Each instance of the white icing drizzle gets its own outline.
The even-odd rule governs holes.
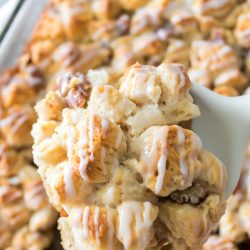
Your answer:
[[[74,184],[73,181],[73,170],[71,165],[67,166],[65,166],[64,169],[64,179],[65,187],[65,191],[67,195],[67,196],[72,197],[74,196],[76,191],[75,190]]]
[[[200,84],[205,86],[210,84],[211,81],[208,71],[203,69],[190,69],[188,73],[189,77],[191,81],[192,82]]]
[[[144,102],[148,100],[152,101],[153,102],[157,102],[159,98],[160,93],[159,92],[158,86],[156,86],[156,70],[151,66],[144,66],[137,68],[131,69],[126,79],[125,83],[123,83],[121,87],[123,87],[123,91],[122,90],[120,91],[126,93],[129,89],[128,97],[129,95],[131,99],[135,101]]]
[[[13,133],[17,132],[20,127],[27,121],[28,121],[29,118],[28,115],[23,114],[23,115],[18,118],[15,123],[15,124],[11,129],[11,130]]]
[[[216,9],[221,8],[228,4],[231,1],[229,0],[212,0],[208,1],[204,1],[202,5],[203,5],[203,8],[207,10],[208,9]]]
[[[94,130],[95,126],[94,121],[95,116],[94,115],[90,115],[90,119],[88,124],[89,140],[89,147],[90,155],[89,157],[92,162],[94,159],[94,153],[93,155],[94,147]]]
[[[80,162],[79,171],[82,178],[86,180],[89,180],[87,169],[89,162],[94,160],[94,130],[95,126],[94,121],[95,116],[90,114],[89,118],[90,119],[86,118],[80,130],[81,131],[80,136],[80,144],[78,154],[79,152]],[[87,146],[89,152],[86,151]]]
[[[121,144],[123,136],[123,133],[121,129],[119,127],[118,132],[118,134],[116,138],[115,147],[117,150]]]
[[[74,69],[79,69],[84,65],[88,65],[91,60],[95,59],[95,58],[98,54],[99,49],[100,51],[100,47],[96,47],[94,48],[90,48],[86,51],[80,51],[80,55],[78,59],[74,64]]]
[[[125,250],[128,250],[132,242],[132,233],[131,229],[133,217],[133,210],[138,209],[135,202],[125,202],[127,203],[123,203],[119,208],[119,219],[118,238],[120,239],[124,246]]]
[[[123,244],[125,250],[129,250],[134,240],[136,240],[137,244],[137,249],[144,250],[146,247],[150,239],[147,234],[149,230],[152,225],[153,221],[150,215],[152,206],[150,202],[141,203],[133,201],[128,202],[124,202],[118,209],[119,213],[119,219],[118,238]],[[136,239],[133,239],[133,232],[134,230]],[[131,227],[134,225],[134,228]]]
[[[162,152],[159,160],[157,164],[158,175],[156,179],[155,190],[155,191],[158,195],[162,189],[165,175],[166,167],[166,162],[167,158],[165,154],[163,153]]]
[[[87,155],[85,151],[81,150],[80,155],[79,153],[80,157],[80,162],[79,171],[81,176],[84,180],[88,181],[89,179],[87,171],[87,168],[89,161],[87,158]]]
[[[51,10],[50,9],[49,14],[57,18],[61,21],[64,26],[68,26],[70,23],[73,17],[79,14],[83,14],[87,12],[87,9],[83,7],[80,4],[82,3],[77,3],[69,5],[70,4],[64,3],[60,3],[62,4],[58,5],[58,9],[56,10]]]
[[[160,142],[160,157],[157,164],[157,168],[158,174],[156,179],[155,190],[156,194],[159,194],[162,189],[163,186],[166,169],[167,153],[168,155],[167,148],[167,140],[169,127],[163,127],[159,129],[154,133],[154,140],[152,149],[155,156],[157,155],[157,148]]]
[[[53,59],[56,61],[62,62],[62,66],[64,67],[68,67],[69,66],[76,60],[79,55],[80,52],[78,51],[76,46],[71,42],[66,42],[68,43],[63,44],[57,49],[53,55]]]
[[[229,53],[233,52],[232,51],[232,48],[230,46],[224,45],[219,51],[218,50],[216,54],[212,54],[212,57],[215,58],[219,57],[223,57]]]
[[[162,12],[160,8],[161,7],[156,6],[152,7],[151,6],[147,6],[143,8],[139,8],[136,12],[133,18],[134,19],[136,19],[136,21],[140,21],[141,23],[142,28],[149,24],[147,23],[151,23],[154,25],[159,25],[161,21],[161,16]]]
[[[191,152],[188,159],[190,164],[189,167],[189,176],[188,183],[191,183],[195,177],[194,175],[195,173],[195,161],[197,161],[197,154],[202,148],[202,143],[199,137],[193,132],[191,132]]]
[[[188,178],[188,168],[186,162],[186,160],[184,158],[185,152],[182,151],[186,149],[184,147],[185,139],[185,135],[182,127],[178,126],[175,126],[177,130],[177,135],[179,147],[178,154],[179,152],[180,168],[181,172],[183,177],[186,179]]]
[[[64,176],[65,190],[66,194],[70,197],[74,196],[76,192],[73,181],[73,170],[71,164],[69,164],[69,166],[64,167]],[[74,128],[69,128],[68,133],[68,137],[66,142],[67,148],[67,155],[68,159],[71,159],[73,156],[73,151],[75,135]]]
[[[98,246],[100,246],[100,239],[99,224],[99,214],[100,210],[99,212],[99,207],[97,207],[95,208],[94,217],[95,233],[95,239]]]
[[[75,189],[75,187],[73,181],[73,170],[71,164],[70,164],[64,167],[64,178],[65,190],[66,194],[70,197],[74,196],[76,192]],[[74,148],[75,133],[74,128],[69,128],[68,132],[68,136],[66,141],[67,149],[67,157],[68,159],[72,159],[73,158]]]
[[[192,133],[191,137],[192,135],[191,141],[192,145],[191,143],[192,148],[198,151],[200,151],[202,148],[202,142],[200,138],[193,132]]]
[[[70,212],[70,210],[68,206],[64,205],[62,205],[62,207],[67,214],[71,213]]]
[[[31,196],[35,196],[42,192],[43,194],[44,192],[45,191],[43,186],[42,183],[40,185],[32,186],[32,189],[29,189],[29,193]]]
[[[182,11],[182,12],[176,14],[172,16],[170,20],[171,20],[171,21],[174,25],[178,25],[178,23],[180,23],[184,20],[186,19],[193,18],[193,15],[191,13]],[[184,24],[185,26],[185,23]]]
[[[0,120],[0,128],[3,127],[7,126],[14,122],[21,114],[20,112],[17,112],[13,113],[5,118]]]
[[[89,212],[89,207],[85,207],[84,209],[82,221],[83,230],[83,234],[84,238],[88,238],[89,234],[88,224],[89,218],[89,214],[90,210]]]
[[[113,222],[113,211],[111,209],[107,209],[107,220],[108,226],[107,243],[108,243],[107,246],[107,250],[113,250],[114,248],[113,244],[114,232],[115,232]]]
[[[172,66],[171,64],[171,72],[172,70],[173,74],[175,74],[173,79],[169,81],[169,83],[171,82],[170,86],[172,86],[176,87],[177,84],[178,88],[179,89],[180,89],[185,86],[186,82],[186,79],[185,74],[182,70],[180,66],[178,65],[173,64]]]
[[[168,130],[169,130],[168,126],[163,126],[161,127],[157,127],[153,134],[153,140],[151,149],[147,152],[142,152],[142,157],[141,161],[142,161],[146,168],[144,171],[145,171],[145,179],[146,181],[152,178],[154,178],[156,169],[154,169],[154,165],[157,164],[157,170],[158,174],[156,180],[155,186],[155,190],[156,194],[159,194],[162,189],[166,170],[166,165],[168,152],[167,149],[167,144]],[[159,154],[158,151],[160,146],[160,156],[158,160],[157,158]]]
[[[216,49],[216,46],[220,46],[220,44],[216,44],[208,43],[205,45],[208,47],[203,49],[205,50],[200,49],[199,53],[200,51],[201,56],[206,58],[207,59],[199,62],[201,68],[208,68],[211,70],[225,69],[224,70],[233,65],[237,65],[237,58],[233,55],[235,54],[231,54],[233,51],[231,47],[226,45],[224,45],[218,49]],[[205,54],[202,56],[203,53],[207,53],[208,50],[212,50],[210,51],[213,52],[210,56],[205,55]]]
[[[225,72],[219,75],[216,80],[217,80],[218,84],[225,84],[229,81],[231,80],[229,79],[238,78],[240,75],[240,71],[236,69],[231,69],[233,70],[228,70]]]
[[[106,117],[102,117],[101,123],[102,127],[102,138],[105,139],[107,132],[109,128],[109,122],[107,118]]]
[[[76,226],[81,226],[82,221],[81,220],[82,214],[82,210],[79,208],[74,209],[75,213],[74,214],[73,221],[73,225]]]

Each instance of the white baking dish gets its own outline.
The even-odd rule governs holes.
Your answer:
[[[25,45],[30,38],[35,26],[37,22],[40,17],[42,11],[47,4],[48,0],[25,0],[20,10],[16,16],[11,26],[6,34],[4,39],[0,45],[0,73],[6,68],[14,65],[18,57],[22,52]]]

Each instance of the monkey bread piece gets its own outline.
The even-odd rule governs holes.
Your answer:
[[[34,104],[36,102],[39,91],[43,88],[45,84],[45,80],[38,68],[31,64],[28,64],[24,62],[17,67],[9,70],[4,71],[4,72],[0,77],[0,88],[1,92],[0,99],[0,106],[6,109],[16,105]]]
[[[154,0],[150,1],[144,6],[138,9],[134,14],[132,18],[131,23],[130,33],[133,35],[137,35],[142,33],[146,31],[154,30],[158,28],[163,25],[164,21],[164,11],[168,5],[168,1],[166,0]]]
[[[212,86],[213,80],[211,76],[211,75],[208,70],[204,69],[192,68],[190,68],[188,72],[189,77],[191,81],[192,82],[197,84],[197,83],[204,86],[204,87],[211,88]]]
[[[188,92],[191,86],[190,82],[183,66],[179,64],[168,64],[164,63],[157,67],[142,65],[137,63],[131,66],[120,79],[120,91],[132,101],[137,104],[138,108],[133,113],[127,120],[126,122],[130,128],[130,133],[133,135],[137,135],[141,133],[150,126],[159,125],[178,123],[181,121],[187,121],[199,115],[199,111],[197,106],[193,104],[192,99]]]
[[[92,11],[94,15],[95,16],[99,19],[102,20],[106,20],[112,18],[116,18],[119,14],[121,10],[121,6],[119,2],[120,1],[112,0],[93,0],[91,4]]]
[[[40,173],[44,181],[48,183],[48,189],[50,198],[60,211],[63,207],[58,204],[61,202],[70,206],[66,200],[68,194],[73,200],[81,198],[85,199],[91,189],[86,183],[102,183],[109,180],[113,171],[126,149],[126,139],[121,129],[115,124],[106,118],[99,115],[93,114],[83,109],[64,109],[62,116],[62,123],[54,129],[54,133],[45,139],[33,150],[37,152],[35,161],[40,167]],[[39,123],[34,126],[34,131],[40,131]],[[85,200],[79,200],[82,202]]]
[[[167,120],[166,124],[175,124],[181,121],[187,121],[196,117],[200,115],[199,108],[193,103],[193,99],[189,93],[191,87],[191,83],[187,74],[184,66],[180,64],[166,64],[164,63],[157,67],[157,72],[158,78],[161,84],[162,92],[159,103],[160,108],[164,114]]]
[[[45,80],[41,72],[32,64],[23,61],[15,68],[5,71],[0,77],[0,138],[5,141],[11,146],[18,148],[26,147],[32,145],[33,140],[30,134],[32,126],[36,119],[36,115],[32,106],[37,100],[40,93],[45,84]]]
[[[158,208],[148,202],[124,201],[115,209],[107,207],[90,206],[86,206],[79,208],[72,209],[68,217],[63,217],[59,219],[59,226],[64,234],[62,236],[63,240],[63,246],[67,249],[123,249],[150,249],[150,243],[154,236],[153,224],[158,215]]]
[[[103,42],[101,43],[107,44],[116,38],[121,36],[127,33],[129,28],[130,18],[128,15],[124,14],[125,15],[121,15],[118,19],[98,20],[94,20],[88,24],[88,31],[91,38],[94,41]]]
[[[130,67],[125,73],[121,80],[120,92],[132,101],[138,104],[144,104],[157,103],[160,97],[161,91],[161,87],[157,83],[157,73],[156,68],[152,66],[142,65],[137,63]]]
[[[52,238],[52,229],[56,223],[57,215],[53,208],[48,202],[46,194],[41,180],[35,169],[28,164],[30,163],[23,161],[20,168],[13,172],[8,176],[0,176],[0,220],[1,224],[0,229],[0,249],[37,249],[41,250],[46,248],[51,244]]]
[[[225,202],[217,195],[209,195],[206,199],[197,206],[193,206],[192,204],[179,204],[167,201],[160,206],[159,215],[161,219],[167,227],[169,231],[167,232],[169,241],[173,244],[173,249],[180,250],[192,249],[199,250],[207,239],[214,227],[214,225],[218,223],[221,216],[223,215],[225,207]],[[189,215],[187,218],[187,214]]]
[[[235,50],[230,46],[220,41],[211,41],[197,40],[192,43],[191,54],[190,58],[191,62],[191,69],[200,69],[207,70],[211,76],[212,79],[216,78],[220,74],[228,70],[239,69],[239,59]]]
[[[92,19],[93,15],[91,8],[91,1],[76,1],[68,0],[66,1],[54,0],[49,3],[47,7],[43,13],[36,27],[31,40],[26,49],[25,53],[29,56],[33,63],[38,66],[42,68],[47,64],[48,64],[47,60],[58,46],[63,43],[67,41],[90,41],[89,37],[82,34],[87,32],[86,26],[89,20]]]
[[[236,6],[237,2],[236,0],[219,0],[221,1],[213,0],[194,0],[192,6],[193,10],[198,16],[202,16],[202,15],[206,16],[210,16],[219,17],[220,18],[224,16]]]
[[[107,207],[99,207],[94,205],[92,206],[86,206],[72,209],[68,217],[61,217],[58,222],[59,224],[59,228],[61,232],[62,242],[64,249],[73,250],[87,249],[85,250],[106,249],[123,249],[122,245],[115,236],[115,226],[117,222],[117,210]]]
[[[214,92],[221,95],[226,96],[233,97],[241,95],[239,93],[234,87],[226,85],[220,85],[222,86],[218,86],[213,89]]]
[[[241,71],[240,58],[234,46],[232,46],[219,39],[216,39],[211,41],[199,40],[192,42],[190,58],[191,66],[189,70],[189,74],[190,78],[193,82],[198,83],[210,88],[214,87],[223,86],[230,86],[236,89],[237,91],[242,92],[247,85],[248,81],[247,76]],[[222,90],[223,93],[223,87]]]
[[[193,179],[197,178],[201,171],[201,165],[197,158],[202,146],[199,137],[190,130],[186,130],[178,126],[175,125],[171,126],[151,127],[142,134],[140,138],[141,143],[140,158],[138,166],[136,168],[138,172],[142,175],[145,185],[157,195],[163,196],[167,196],[174,191],[179,190],[183,190],[192,185]]]
[[[103,205],[108,205],[114,207],[124,201],[134,200],[142,202],[149,201],[153,203],[157,202],[157,197],[149,190],[145,186],[144,184],[140,182],[140,178],[129,166],[126,162],[124,162],[125,168],[122,164],[119,168],[115,169],[113,176],[109,183],[108,183],[98,190],[93,200],[97,204]]]
[[[242,91],[248,84],[248,80],[246,76],[238,69],[231,69],[229,70],[224,72],[217,76],[214,82],[215,87],[216,86],[220,86],[222,85],[232,87],[239,91]]]
[[[216,18],[212,16],[197,16],[197,18],[199,22],[199,26],[201,31],[203,35],[209,35],[213,29],[222,27],[223,25],[221,21]]]
[[[249,7],[249,11],[238,16],[237,22],[235,30],[235,34],[238,44],[244,48],[249,49],[250,47],[250,9]]]
[[[189,94],[191,84],[183,66],[176,64],[162,64],[158,67],[143,65],[136,63],[127,69],[117,82],[112,76],[112,71],[93,70],[84,75],[78,74],[66,74],[58,80],[57,90],[49,92],[44,99],[37,104],[38,121],[33,127],[32,134],[34,138],[33,155],[50,201],[60,214],[59,225],[62,237],[62,243],[65,249],[80,249],[103,250],[107,249],[136,250],[158,250],[169,243],[174,250],[187,249],[197,249],[202,246],[211,231],[216,225],[224,210],[224,192],[227,176],[223,164],[213,155],[203,149],[200,139],[195,133],[176,125],[180,122],[189,120],[199,115],[199,110]],[[76,105],[68,102],[68,95],[73,89],[75,97],[85,93]],[[189,211],[192,215],[188,220],[184,218]]]
[[[103,85],[105,86],[94,87],[92,90],[88,104],[88,108],[90,112],[97,113],[101,115],[105,115],[112,121],[118,124],[122,124],[128,117],[132,113],[136,106],[136,105],[127,98],[115,88],[113,86],[109,85]]]
[[[88,1],[71,1],[73,0],[61,1],[53,0],[49,7],[49,11],[45,12],[43,17],[41,18],[41,22],[39,22],[36,29],[41,32],[35,32],[35,37],[32,39],[39,40],[47,39],[51,36],[62,41],[67,39],[74,40],[81,38],[82,34],[82,25],[83,25],[92,18],[91,3],[92,1],[86,0]],[[54,32],[50,32],[52,27],[56,27]]]
[[[27,150],[25,149],[18,151],[16,150],[5,142],[6,141],[1,141],[0,144],[0,179],[10,177],[16,175],[20,170],[26,162],[31,162],[31,150]]]
[[[208,184],[207,189],[214,192],[223,193],[227,177],[223,164],[216,159],[213,155],[205,151],[202,151],[202,145],[199,137],[194,132],[175,125],[170,126],[151,127],[142,134],[140,138],[140,151],[139,162],[135,168],[140,173],[147,188],[148,188],[157,195],[166,197],[173,192],[179,190],[184,190],[193,185],[193,182],[198,180]]]
[[[154,65],[158,65],[161,63],[163,55],[166,49],[166,43],[164,40],[165,38],[160,36],[163,36],[160,31],[158,32],[152,31],[148,31],[134,37],[132,41],[132,49],[139,59],[139,63],[140,62],[144,64]],[[161,31],[164,33],[164,30]]]
[[[182,37],[183,39],[187,41],[191,41],[195,39],[197,39],[202,36],[201,35],[198,29],[198,26],[199,24],[197,19],[193,13],[189,11],[185,10],[179,10],[181,11],[177,11],[171,15],[170,20],[170,24],[171,22],[174,31],[177,35]]]
[[[17,105],[5,110],[4,109],[0,116],[0,135],[1,139],[6,141],[9,145],[16,147],[21,147],[28,146],[32,145],[33,141],[33,140],[30,133],[33,124],[36,120],[36,114],[34,110],[31,106],[27,105]]]
[[[177,63],[185,65],[187,68],[189,65],[189,51],[190,49],[188,43],[180,39],[171,39],[169,43],[168,47],[164,56],[164,60],[162,60],[166,63]]]
[[[88,69],[92,68],[92,69],[96,68],[101,65],[108,60],[110,53],[108,49],[101,45],[97,43],[84,44],[80,45],[72,42],[67,42],[60,45],[55,51],[52,56],[51,69],[47,69],[52,73],[60,71],[68,71],[74,73],[79,72],[86,73]]]
[[[132,65],[138,61],[140,61],[139,55],[133,50],[132,41],[133,43],[133,37],[129,35],[125,36],[123,36],[117,38],[111,42],[111,47],[113,51],[113,57],[111,63],[111,67],[119,74],[123,74],[127,68],[128,67]]]

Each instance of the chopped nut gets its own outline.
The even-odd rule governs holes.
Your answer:
[[[206,189],[200,184],[198,182],[191,187],[182,191],[176,191],[170,195],[170,198],[174,201],[180,204],[199,204],[205,197],[207,193]]]

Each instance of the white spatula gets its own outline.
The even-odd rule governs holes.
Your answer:
[[[237,97],[227,97],[221,96],[202,86],[197,84],[193,84],[191,93],[195,100],[195,102],[200,108],[201,112],[201,116],[193,121],[192,129],[201,137],[204,147],[214,153],[226,166],[228,173],[228,183],[226,193],[227,197],[234,191],[239,179],[244,153],[244,149],[247,143],[250,139],[250,96],[248,95]]]

